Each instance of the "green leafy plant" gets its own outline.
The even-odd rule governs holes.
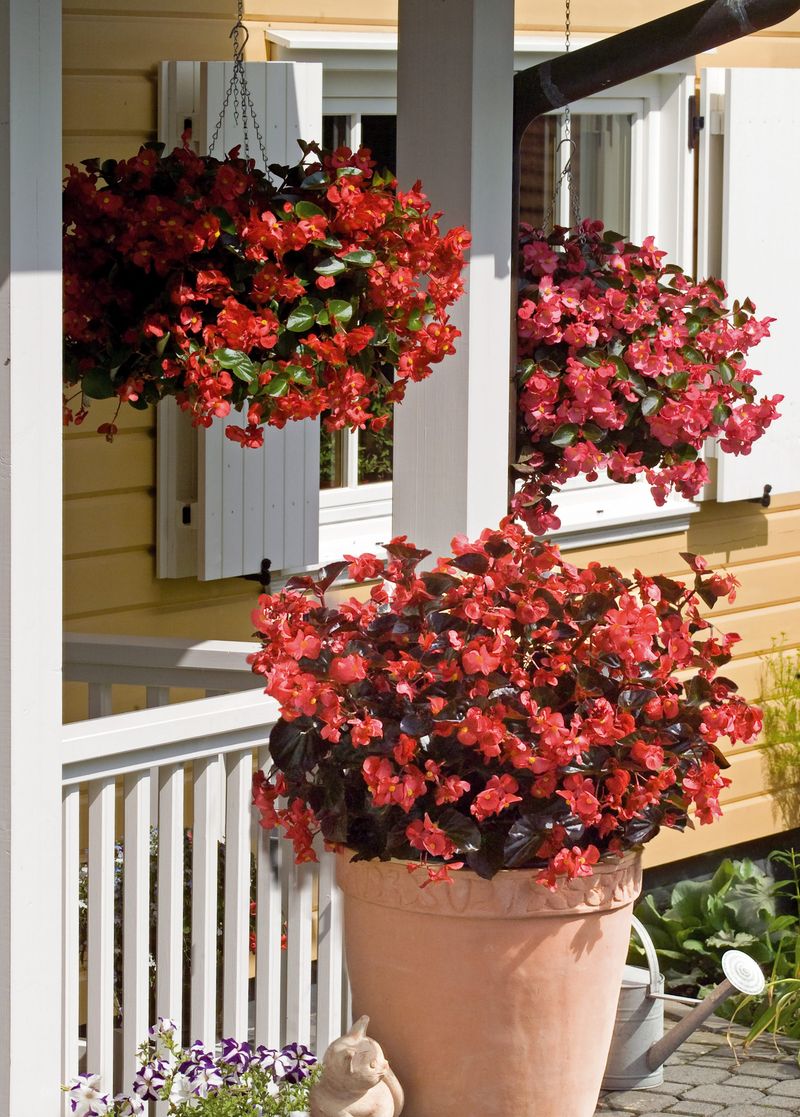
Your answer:
[[[634,911],[654,941],[668,992],[691,996],[717,984],[722,978],[721,957],[728,949],[744,950],[761,964],[771,965],[784,935],[798,922],[797,916],[779,914],[780,887],[772,876],[764,872],[750,860],[734,861],[726,858],[709,881],[682,881],[672,889],[668,905],[662,912],[652,894],[645,897]],[[633,940],[629,960],[636,965],[644,964],[644,952],[637,940]]]
[[[784,902],[793,912],[782,917],[785,921],[783,932],[778,938],[765,993],[759,998],[744,998],[733,1014],[734,1020],[750,1023],[750,1030],[744,1043],[748,1046],[767,1031],[794,1039],[800,1039],[800,853],[793,849],[773,853],[772,860],[785,868],[788,876],[775,887]]]

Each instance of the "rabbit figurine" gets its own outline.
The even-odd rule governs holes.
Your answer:
[[[363,1015],[345,1035],[336,1040],[328,1047],[322,1062],[322,1074],[310,1091],[310,1117],[399,1117],[403,1107],[404,1097],[402,1087],[388,1064],[378,1043],[366,1035],[369,1018]]]

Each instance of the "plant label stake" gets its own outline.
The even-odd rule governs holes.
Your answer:
[[[633,927],[644,948],[648,964],[648,969],[631,966],[625,967],[614,1032],[603,1084],[603,1090],[616,1091],[657,1087],[663,1082],[663,1063],[716,1009],[719,1005],[735,992],[758,996],[765,987],[765,979],[758,964],[746,954],[737,950],[728,951],[721,957],[725,980],[702,1000],[664,994],[664,978],[660,973],[654,944],[642,923],[634,917]],[[690,1013],[664,1035],[664,1004],[667,1000],[696,1006]]]

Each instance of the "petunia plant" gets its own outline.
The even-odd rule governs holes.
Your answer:
[[[660,505],[672,489],[692,499],[709,479],[702,452],[706,439],[715,439],[721,452],[745,455],[778,414],[779,395],[758,397],[754,382],[759,373],[747,365],[747,352],[769,334],[770,318],[758,319],[749,299],[727,306],[725,286],[718,280],[695,281],[675,265],[668,265],[650,237],[640,247],[588,220],[577,230],[558,228],[548,235],[523,224],[520,239],[520,289],[517,316],[518,350],[518,476],[523,480],[513,506],[537,535],[560,525],[549,496],[569,479],[582,474],[592,481],[604,470],[612,480],[626,484],[643,475]]]
[[[738,637],[718,634],[700,610],[736,593],[733,575],[713,573],[699,556],[685,555],[694,573],[694,584],[635,572],[631,578],[599,562],[580,570],[510,517],[475,540],[453,539],[453,552],[426,571],[419,566],[429,554],[399,537],[386,546],[387,560],[366,554],[327,568],[321,578],[298,577],[279,594],[261,596],[253,618],[264,647],[251,658],[281,710],[270,737],[271,770],[255,774],[254,799],[263,827],[281,827],[300,860],[315,860],[314,836],[351,848],[359,859],[402,857],[428,881],[448,880],[451,871],[466,866],[488,879],[501,869],[538,868],[541,881],[554,887],[559,878],[589,875],[598,860],[650,841],[662,827],[679,828],[716,818],[727,764],[717,744],[721,737],[749,742],[759,731],[762,715],[737,695],[734,682],[718,674]],[[355,582],[379,579],[366,596],[329,607],[324,594],[345,567]]]
[[[267,175],[233,151],[221,161],[181,147],[166,155],[161,145],[147,145],[132,159],[72,166],[64,190],[64,312],[65,422],[82,423],[91,399],[114,398],[141,410],[170,395],[203,427],[235,408],[243,412],[242,425],[230,425],[225,433],[246,445],[260,445],[264,427],[324,415],[328,430],[369,426],[377,432],[388,422],[390,404],[402,400],[407,382],[424,379],[452,348],[458,333],[447,313],[459,295],[468,233],[458,226],[443,233],[418,182],[403,193],[390,173],[377,171],[368,150],[323,152],[314,144],[303,144],[304,159],[295,167],[271,165]],[[110,440],[116,432],[115,421],[99,428]]]
[[[223,1039],[218,1053],[207,1050],[202,1043],[196,1042],[187,1050],[181,1048],[175,1022],[161,1017],[138,1052],[141,1062],[130,1092],[114,1096],[104,1089],[98,1074],[81,1074],[64,1088],[71,1113],[78,1117],[136,1117],[149,1113],[149,1102],[162,1102],[169,1117],[307,1117],[310,1086],[314,1076],[317,1060],[308,1048],[294,1043],[278,1051],[229,1038]]]

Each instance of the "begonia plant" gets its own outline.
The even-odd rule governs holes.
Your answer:
[[[612,480],[626,484],[643,475],[659,505],[673,488],[689,499],[697,496],[709,476],[702,454],[705,439],[715,439],[721,452],[745,455],[777,415],[782,395],[757,397],[754,381],[760,374],[747,365],[747,352],[769,334],[770,318],[758,319],[749,299],[727,306],[725,286],[717,279],[696,282],[675,265],[667,264],[650,237],[639,247],[587,220],[576,230],[557,228],[549,235],[523,224],[520,237],[520,290],[517,317],[518,347],[518,473],[523,482],[513,506],[538,535],[560,525],[549,496],[570,478],[583,474],[592,481],[604,470]]]
[[[261,596],[253,618],[264,647],[251,658],[281,710],[270,737],[271,770],[256,774],[253,797],[264,827],[282,827],[300,861],[315,859],[315,834],[366,859],[406,858],[411,869],[423,866],[423,882],[447,880],[451,871],[465,866],[488,878],[501,869],[535,868],[550,887],[561,877],[589,875],[596,861],[653,839],[661,827],[684,828],[692,817],[707,824],[719,814],[718,795],[727,783],[719,739],[750,741],[760,729],[761,713],[738,696],[734,682],[718,674],[738,636],[717,634],[699,608],[736,593],[733,575],[713,573],[699,556],[685,555],[694,572],[694,585],[636,571],[631,578],[599,562],[580,570],[509,517],[473,542],[461,537],[431,571],[418,569],[428,554],[399,537],[386,546],[388,559],[348,556],[348,575],[357,582],[379,578],[367,597],[328,607],[324,594],[346,564],[329,566],[319,580],[297,577],[279,594]]]
[[[382,427],[388,420],[387,404],[401,401],[407,381],[422,380],[452,348],[459,331],[449,322],[448,309],[459,295],[468,233],[458,226],[443,233],[418,182],[404,193],[389,172],[378,172],[367,150],[322,153],[315,144],[302,144],[305,158],[296,166],[271,166],[269,176],[233,151],[223,160],[198,155],[185,146],[166,155],[160,145],[147,145],[132,159],[71,166],[64,192],[64,284],[65,384],[65,422],[82,422],[90,399],[115,397],[141,410],[170,395],[203,427],[235,408],[244,412],[242,425],[230,425],[225,433],[246,445],[260,445],[264,427],[324,415],[328,429]],[[115,421],[100,427],[109,439],[117,432]]]

